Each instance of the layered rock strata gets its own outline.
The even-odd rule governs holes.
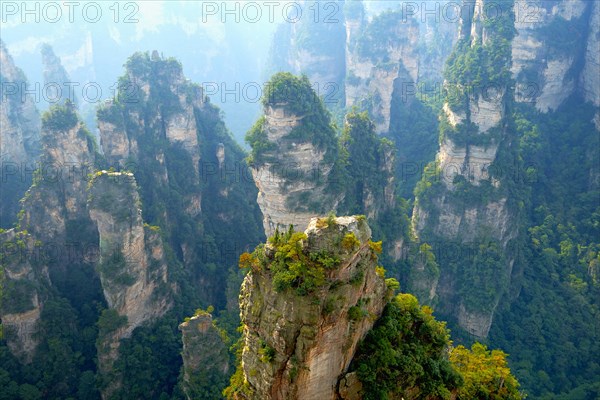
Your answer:
[[[327,272],[326,284],[308,295],[300,296],[292,288],[280,293],[273,290],[273,275],[268,264],[276,249],[267,245],[265,249],[266,263],[265,268],[249,273],[243,283],[240,298],[241,317],[244,328],[243,336],[244,348],[241,367],[248,384],[251,399],[339,399],[340,381],[346,373],[359,342],[372,327],[375,320],[380,316],[387,301],[388,292],[383,278],[376,274],[377,257],[369,246],[370,230],[364,219],[352,217],[329,219],[312,218],[305,232],[307,238],[301,242],[299,251],[309,254],[337,254],[340,262]],[[357,240],[356,246],[343,250],[333,244],[352,234]],[[357,318],[354,314],[356,308],[360,309],[361,317]]]

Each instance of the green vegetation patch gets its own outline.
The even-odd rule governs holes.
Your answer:
[[[462,384],[461,376],[453,369],[447,357],[446,349],[449,344],[449,332],[446,328],[445,323],[436,321],[432,315],[429,307],[420,307],[416,298],[409,294],[399,294],[387,305],[382,316],[360,345],[349,370],[355,371],[363,384],[365,400],[398,399],[402,397],[411,398],[411,391],[418,387],[420,391],[420,398],[449,398],[452,391]],[[353,308],[352,317],[359,317],[360,309]]]
[[[64,105],[59,104],[51,106],[49,110],[42,115],[42,130],[60,131],[65,132],[75,127],[79,121],[75,110],[75,106],[68,100]]]

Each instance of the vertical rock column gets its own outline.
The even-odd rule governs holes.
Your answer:
[[[333,171],[337,154],[337,140],[328,115],[321,101],[306,78],[298,78],[288,73],[274,75],[267,87],[267,95],[263,102],[264,108],[264,115],[253,128],[246,139],[252,147],[252,175],[259,191],[257,201],[264,216],[263,223],[266,235],[271,236],[279,224],[284,228],[290,225],[299,226],[306,226],[312,217],[335,210],[343,194],[333,192],[332,187],[334,175]]]
[[[182,333],[183,347],[182,355],[183,361],[183,389],[188,400],[200,399],[206,394],[205,390],[210,387],[218,396],[226,385],[229,368],[229,352],[218,330],[213,324],[212,316],[207,313],[200,313],[181,324],[179,328]]]
[[[359,342],[372,327],[375,320],[380,316],[387,301],[388,292],[383,278],[376,274],[377,257],[369,245],[371,233],[365,220],[352,217],[340,217],[335,219],[313,218],[304,234],[305,239],[298,243],[298,250],[308,257],[320,255],[334,257],[339,261],[327,269],[325,282],[311,293],[301,294],[294,286],[282,291],[275,290],[275,248],[268,244],[264,249],[264,259],[260,261],[261,265],[247,275],[242,286],[240,302],[244,347],[241,366],[247,386],[248,399],[336,399],[340,379],[347,371]],[[345,239],[347,245],[339,245]],[[353,237],[351,244],[347,237]]]
[[[0,228],[10,228],[15,221],[20,208],[19,201],[31,184],[33,171],[39,158],[41,149],[40,138],[41,123],[39,114],[34,103],[34,96],[25,95],[24,91],[28,84],[27,80],[22,70],[17,67],[1,39],[0,42],[0,78],[2,82],[0,108],[0,160],[2,167],[2,179],[0,183]]]
[[[100,260],[97,268],[106,300],[110,310],[116,311],[122,322],[110,332],[100,332],[98,354],[100,371],[104,373],[111,372],[112,365],[117,357],[120,339],[130,336],[134,329],[146,322],[162,316],[170,309],[172,302],[170,295],[171,286],[168,282],[166,259],[159,231],[143,224],[135,179],[131,173],[105,172],[97,172],[90,185],[89,194],[89,206],[91,219],[97,224],[100,238]]]
[[[437,310],[456,319],[461,327],[470,334],[480,338],[486,337],[492,322],[495,308],[507,288],[513,263],[506,250],[510,241],[518,235],[515,220],[516,211],[507,195],[515,164],[500,164],[499,159],[510,159],[511,135],[508,129],[506,108],[514,96],[509,89],[511,52],[509,44],[513,37],[511,16],[512,2],[506,0],[500,4],[506,12],[496,18],[489,18],[486,1],[478,0],[464,3],[472,8],[469,12],[465,12],[461,21],[460,39],[449,62],[446,77],[448,91],[441,121],[441,141],[436,164],[429,167],[422,182],[417,187],[417,197],[413,215],[413,229],[422,241],[430,243],[439,260],[440,276],[421,274],[418,282],[413,282],[413,289],[419,288],[424,301],[438,303]],[[475,63],[473,68],[464,67],[468,60]]]

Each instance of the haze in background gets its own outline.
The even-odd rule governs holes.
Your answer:
[[[219,2],[183,1],[139,1],[135,2],[112,2],[97,2],[103,13],[97,22],[87,22],[96,16],[93,8],[86,10],[88,21],[83,18],[82,8],[87,2],[83,2],[73,11],[73,22],[69,22],[69,8],[63,8],[60,20],[55,24],[43,19],[44,2],[40,2],[40,23],[35,21],[36,15],[24,15],[20,9],[15,16],[3,15],[1,36],[18,66],[23,69],[31,85],[38,83],[43,88],[43,71],[40,49],[43,42],[51,45],[73,81],[81,85],[75,89],[84,119],[95,129],[94,117],[96,104],[82,100],[82,86],[89,82],[96,82],[102,89],[102,100],[113,96],[118,76],[123,74],[123,63],[136,51],[157,51],[167,57],[175,57],[183,64],[185,76],[200,84],[209,83],[208,88],[213,94],[210,99],[224,111],[227,125],[239,143],[243,143],[244,135],[259,114],[257,84],[262,86],[266,78],[261,74],[269,53],[269,44],[277,24],[286,22],[282,15],[282,7],[276,8],[271,22],[265,7],[259,2],[261,17],[256,19],[256,9],[244,8],[245,3],[239,2],[239,11],[235,13],[234,2],[228,2],[232,14],[225,14],[223,10],[209,7],[222,7],[223,2]],[[37,105],[42,111],[49,105],[41,98]],[[57,14],[48,7],[47,14],[53,18]],[[89,93],[93,100],[96,96],[95,91],[90,88]],[[225,90],[231,91],[225,97]],[[22,3],[15,2],[20,8]]]

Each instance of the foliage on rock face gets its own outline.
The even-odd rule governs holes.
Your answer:
[[[369,224],[373,231],[373,236],[383,241],[383,246],[380,256],[381,261],[391,272],[392,276],[399,278],[401,275],[399,271],[405,260],[393,260],[391,256],[393,252],[394,241],[401,237],[407,242],[412,241],[409,231],[410,222],[408,218],[412,205],[405,201],[396,197],[394,182],[396,148],[393,143],[387,139],[379,137],[375,131],[374,125],[366,112],[360,112],[355,109],[346,114],[346,123],[339,141],[340,150],[337,163],[336,190],[344,193],[344,200],[338,206],[336,212],[346,214],[363,214],[372,213],[374,207],[380,207],[374,218],[370,218]],[[387,194],[391,196],[393,204],[385,204]],[[391,189],[391,193],[385,192]]]
[[[141,202],[137,196],[137,187],[135,179],[131,173],[98,171],[90,176],[92,177],[88,181],[88,206],[92,208],[96,208],[111,215],[117,222],[133,222],[137,216],[138,210],[142,208]]]
[[[513,4],[515,0],[501,0],[494,4],[505,12],[494,15],[486,14],[480,22],[487,33],[486,42],[482,43],[482,38],[478,38],[472,43],[469,36],[458,43],[447,61],[445,72],[445,77],[451,85],[464,85],[471,88],[480,89],[491,86],[500,87],[507,85],[511,78],[510,72],[511,54],[511,42],[516,32],[514,25]]]
[[[135,278],[127,272],[128,266],[123,252],[119,249],[114,251],[112,254],[97,265],[97,271],[107,280],[116,285],[129,286],[135,283]]]
[[[387,57],[388,51],[388,47],[394,43],[397,32],[397,27],[402,24],[411,23],[407,22],[407,18],[402,17],[400,11],[390,11],[388,10],[374,17],[372,21],[366,28],[357,41],[357,52],[362,57],[369,58],[374,61],[383,64],[391,62]]]
[[[49,132],[59,133],[57,132],[66,132],[74,128],[79,124],[80,120],[76,110],[76,106],[68,99],[63,103],[52,105],[49,110],[42,115],[42,131],[48,133],[42,136],[42,141],[52,145],[54,138],[54,134]],[[89,130],[82,124],[78,127],[77,135],[86,142],[87,149],[92,155],[96,155],[98,147],[95,139]]]
[[[326,270],[333,268],[339,264],[340,260],[335,255],[324,252],[316,254],[310,253],[305,250],[303,242],[307,240],[306,234],[302,232],[294,232],[292,227],[286,234],[280,234],[278,230],[269,240],[269,246],[273,246],[268,250],[273,252],[272,259],[265,255],[264,247],[256,250],[254,256],[263,268],[268,268],[273,274],[273,287],[278,292],[282,292],[290,288],[294,289],[298,295],[306,295],[323,286],[326,282],[325,276]]]
[[[245,139],[247,143],[251,148],[251,152],[248,160],[251,165],[253,163],[260,164],[266,160],[263,158],[264,153],[274,149],[275,144],[269,141],[268,136],[264,129],[264,125],[266,121],[265,117],[263,116],[256,122],[246,135]]]
[[[436,152],[438,148],[438,137],[431,132],[439,132],[438,117],[442,107],[440,96],[436,93],[432,95],[427,92],[430,84],[425,83],[421,86],[417,86],[418,93],[414,99],[407,98],[403,91],[399,90],[394,91],[391,102],[389,137],[395,143],[396,153],[396,177],[399,182],[398,187],[399,194],[406,199],[412,198],[415,187],[419,181],[427,164],[435,159]]]
[[[75,107],[69,100],[63,105],[55,105],[50,108],[49,111],[42,115],[42,130],[60,131],[65,132],[77,125],[78,119],[75,109]]]
[[[313,89],[307,76],[298,77],[288,72],[282,72],[274,75],[266,85],[265,89],[265,93],[262,99],[262,103],[264,107],[272,107],[285,106],[285,109],[291,113],[298,115],[306,115],[314,112],[314,109],[320,105],[319,98]]]
[[[592,399],[600,396],[600,387],[598,383],[600,346],[598,326],[600,311],[600,210],[598,181],[591,182],[590,177],[598,174],[600,137],[592,122],[594,107],[584,105],[576,98],[570,98],[556,111],[541,115],[529,105],[517,108],[515,120],[520,140],[520,152],[526,166],[518,172],[530,189],[517,198],[526,212],[522,227],[523,256],[522,265],[514,265],[522,274],[519,284],[519,297],[498,311],[490,333],[490,343],[509,352],[512,369],[530,398],[571,400]]]
[[[123,381],[122,389],[115,393],[115,398],[180,399],[184,395],[178,392],[177,382],[181,364],[181,337],[177,330],[178,323],[200,306],[206,306],[197,289],[199,276],[208,283],[219,315],[228,316],[230,325],[238,325],[236,311],[225,312],[225,290],[229,276],[233,288],[238,277],[231,272],[240,249],[254,245],[264,238],[254,184],[244,177],[250,176],[243,160],[246,154],[234,141],[220,117],[219,110],[199,97],[198,86],[184,81],[173,84],[182,70],[179,63],[171,59],[153,59],[147,54],[135,54],[128,62],[126,73],[121,77],[118,96],[99,110],[98,120],[112,123],[137,144],[139,152],[123,161],[135,175],[142,202],[143,219],[152,225],[146,232],[160,234],[164,240],[170,282],[176,282],[180,290],[174,297],[173,311],[150,325],[138,328],[121,346],[119,358],[115,365]],[[104,377],[97,373],[97,339],[120,327],[123,321],[115,312],[107,311],[101,285],[94,267],[109,273],[113,279],[128,283],[130,277],[120,273],[124,259],[119,252],[101,264],[68,262],[57,266],[53,248],[49,268],[53,286],[51,296],[58,299],[50,305],[45,297],[42,315],[41,344],[31,365],[21,366],[10,356],[5,342],[0,340],[0,399],[6,393],[9,398],[40,398],[55,399],[80,398],[95,400],[100,397],[98,389],[105,384]],[[165,120],[180,110],[178,95],[183,94],[186,103],[199,99],[192,115],[198,128],[199,155],[208,169],[218,164],[217,149],[223,147],[225,155],[223,170],[204,170],[201,178],[194,180],[192,159],[186,149],[165,139]],[[85,237],[90,229],[89,222],[66,220],[68,253],[96,249],[99,242],[97,228],[90,238]],[[45,129],[59,132],[76,127],[79,121],[74,110],[66,105],[51,108],[45,119]],[[181,267],[181,247],[184,242],[201,255],[187,271]],[[190,193],[202,198],[202,214],[195,219],[186,214],[186,198]],[[125,219],[110,197],[111,192],[105,192],[101,207]],[[83,128],[78,130],[79,137],[88,137],[89,132]],[[205,398],[219,398],[218,388]],[[147,97],[141,86],[147,83],[150,93]],[[168,168],[168,183],[160,179]],[[25,287],[16,290],[28,294]],[[56,135],[47,135],[49,141]]]
[[[356,249],[360,246],[360,243],[354,234],[353,232],[346,234],[342,240],[341,244],[344,249],[348,251],[352,251]]]
[[[310,142],[325,152],[325,160],[331,162],[335,161],[337,153],[337,139],[335,130],[331,122],[331,117],[320,98],[312,87],[311,83],[305,75],[299,77],[287,72],[281,72],[274,75],[266,85],[262,101],[263,107],[283,108],[286,112],[301,118],[300,124],[292,129],[286,138],[292,140]],[[250,160],[257,163],[262,163],[264,153],[274,149],[274,144],[269,142],[267,135],[264,129],[265,120],[262,116],[246,135],[246,141],[252,148]]]
[[[519,400],[523,396],[518,392],[519,384],[509,369],[505,353],[499,350],[488,350],[486,346],[476,342],[472,347],[470,351],[463,346],[458,346],[452,349],[450,356],[450,360],[459,373],[463,376],[464,384],[458,389],[457,398],[459,400],[484,399],[497,400]]]
[[[352,231],[344,235],[336,235],[331,244],[333,248],[340,248],[338,252],[331,250],[323,250],[316,252],[309,251],[306,246],[307,236],[302,232],[295,232],[291,226],[288,231],[283,234],[277,229],[273,236],[268,240],[268,245],[259,245],[253,253],[243,253],[239,260],[239,267],[257,272],[268,270],[273,274],[272,280],[275,291],[282,292],[292,287],[298,295],[307,295],[326,284],[326,273],[340,265],[342,254],[349,254],[357,250],[361,244]],[[335,216],[327,218],[320,218],[317,222],[317,226],[321,229],[335,228]],[[381,251],[381,243],[370,242],[370,246],[374,253]]]
[[[386,161],[386,153],[394,154],[393,145],[389,140],[378,137],[375,131],[375,127],[369,118],[367,112],[360,112],[353,110],[346,117],[346,125],[340,139],[341,152],[344,158],[337,161],[343,163],[345,185],[346,189],[345,204],[340,207],[348,214],[364,214],[369,210],[365,210],[365,196],[367,192],[381,196],[390,177],[384,171]]]
[[[363,385],[365,400],[400,399],[404,397],[416,398],[408,395],[417,391],[419,399],[434,398],[449,398],[452,391],[459,387],[462,381],[460,374],[454,370],[447,356],[447,348],[449,344],[449,333],[444,323],[435,320],[429,307],[420,307],[416,298],[409,294],[399,294],[386,307],[383,314],[361,344],[352,362],[350,370],[356,372]]]

